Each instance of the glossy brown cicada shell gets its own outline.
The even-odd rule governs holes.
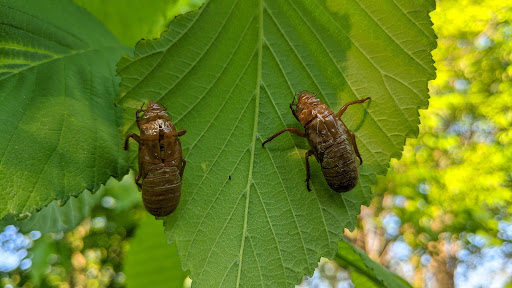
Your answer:
[[[342,115],[350,105],[361,103],[371,99],[370,97],[350,102],[344,105],[336,114],[328,107],[316,98],[316,94],[308,91],[301,91],[297,102],[293,101],[290,105],[293,114],[306,130],[304,132],[296,128],[286,128],[279,131],[262,143],[262,146],[271,141],[279,135],[287,131],[295,134],[299,136],[307,138],[311,149],[307,151],[305,155],[306,161],[306,176],[307,188],[310,192],[309,182],[310,178],[310,173],[309,156],[314,155],[316,159],[321,165],[322,172],[327,182],[331,189],[339,193],[349,191],[355,187],[358,182],[359,176],[359,167],[363,162],[357,147],[355,136],[345,125],[341,119]],[[356,157],[359,158],[360,162],[356,161]]]
[[[187,130],[181,130],[177,131],[170,119],[165,107],[155,102],[150,102],[145,110],[141,109],[136,112],[136,119],[137,125],[140,131],[140,136],[134,133],[128,134],[125,140],[124,150],[128,150],[128,144],[130,138],[134,139],[139,145],[138,159],[139,171],[136,178],[137,185],[142,188],[142,197],[145,208],[151,214],[157,217],[162,217],[170,214],[175,210],[179,203],[181,194],[181,186],[183,174],[186,162],[182,155],[182,151],[179,137],[185,134]],[[142,184],[138,182],[142,179]]]

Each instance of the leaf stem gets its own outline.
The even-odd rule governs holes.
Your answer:
[[[333,259],[339,266],[355,270],[359,273],[364,275],[378,286],[380,287],[384,284],[376,278],[376,276],[368,272],[368,270],[362,269],[356,265],[352,264],[350,260],[346,258],[341,254],[340,254],[338,250],[335,255],[335,258]],[[350,267],[345,267],[348,266]]]

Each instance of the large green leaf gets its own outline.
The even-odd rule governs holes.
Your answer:
[[[133,58],[123,58],[117,66],[122,79],[119,102],[126,110],[124,131],[135,131],[134,112],[147,100],[158,100],[168,108],[177,127],[189,131],[181,138],[188,163],[184,176],[181,205],[166,221],[169,240],[176,241],[183,267],[190,270],[194,285],[198,287],[289,287],[299,282],[303,274],[311,274],[321,256],[332,258],[345,227],[353,230],[361,205],[368,205],[371,198],[371,188],[377,174],[385,174],[390,157],[399,157],[406,137],[417,135],[418,109],[428,106],[427,81],[435,76],[430,52],[436,45],[428,13],[434,9],[435,1],[292,1],[288,0],[256,1],[217,0],[208,2],[199,11],[176,18],[159,40],[138,42]],[[317,164],[312,165],[312,192],[306,191],[304,154],[308,149],[307,140],[284,134],[262,149],[262,140],[285,127],[301,127],[290,113],[289,106],[295,92],[306,89],[317,92],[321,100],[336,110],[349,101],[371,96],[373,100],[367,104],[350,107],[343,117],[347,126],[355,132],[364,163],[359,186],[346,194],[337,194],[328,188]]]
[[[149,3],[145,1],[135,0],[111,0],[107,1],[101,0],[74,0],[75,3],[85,8],[96,17],[125,45],[133,45],[142,38],[150,39],[157,38],[166,27],[170,20],[178,14],[186,13],[193,9],[197,9],[203,1],[201,0],[154,0]]]
[[[181,288],[187,275],[181,268],[180,261],[174,244],[170,245],[167,244],[161,221],[157,221],[147,213],[146,216],[140,223],[137,229],[134,237],[130,242],[129,249],[126,255],[126,260],[124,264],[124,272],[126,275],[127,287],[150,287]]]
[[[0,0],[0,124],[0,213],[0,219],[9,213],[17,217],[31,213],[55,199],[65,202],[71,195],[76,196],[86,189],[95,191],[112,176],[118,177],[127,174],[126,155],[122,149],[122,136],[117,128],[121,112],[113,105],[118,83],[114,75],[116,61],[130,50],[119,43],[116,38],[85,10],[66,0],[36,1],[18,1]]]

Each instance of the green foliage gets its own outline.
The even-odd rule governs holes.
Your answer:
[[[120,257],[114,254],[119,253],[122,248],[119,240],[126,238],[127,230],[134,225],[134,219],[144,212],[141,206],[140,193],[134,181],[134,171],[127,175],[120,182],[112,178],[94,194],[86,191],[76,198],[72,197],[62,208],[54,201],[27,219],[16,221],[10,215],[1,221],[0,229],[11,224],[20,228],[21,232],[27,233],[33,230],[37,230],[43,233],[43,237],[35,241],[31,256],[32,264],[29,271],[30,279],[22,280],[15,276],[20,282],[15,284],[31,283],[34,287],[53,286],[62,281],[68,281],[83,271],[72,271],[82,269],[85,261],[90,262],[98,258],[98,249],[103,258],[109,261],[103,261],[101,269],[94,265],[89,270],[99,270],[98,279],[103,274],[103,278],[111,278],[113,266],[120,266]],[[110,234],[107,241],[94,234],[104,235],[105,233]],[[112,245],[112,249],[105,250],[108,245]],[[84,242],[88,242],[86,249],[84,249]],[[74,279],[74,283],[82,281]],[[102,280],[108,282],[114,279]],[[88,238],[94,238],[91,242]],[[163,234],[163,229],[159,232]],[[58,277],[61,281],[56,281]]]
[[[124,272],[126,276],[127,287],[152,287],[181,288],[187,275],[181,268],[181,267],[175,244],[168,245],[166,239],[161,220],[157,221],[147,213],[146,216],[139,224],[134,237],[129,243],[129,249],[126,254],[126,258],[124,262]]]
[[[105,190],[103,186],[94,194],[86,190],[76,198],[72,197],[61,208],[55,200],[41,210],[34,213],[29,217],[17,222],[11,214],[2,220],[2,226],[11,225],[15,225],[20,228],[21,232],[26,233],[35,230],[45,233],[53,232],[68,231],[75,228],[84,218],[89,216],[94,206],[98,204],[104,195]]]
[[[52,232],[66,232],[72,230],[85,218],[90,216],[92,211],[100,202],[105,196],[108,202],[107,206],[117,212],[131,208],[140,201],[140,197],[137,186],[134,181],[134,173],[130,173],[123,178],[120,182],[112,178],[94,194],[86,190],[77,197],[72,197],[61,207],[56,200],[24,220],[17,221],[10,215],[3,219],[0,225],[2,227],[9,225],[15,225],[20,228],[20,232],[27,233],[36,229],[44,234]]]
[[[74,0],[75,3],[85,8],[105,25],[119,40],[123,44],[132,46],[142,38],[157,38],[163,30],[164,31],[168,24],[176,15],[185,13],[197,8],[204,2],[201,0],[161,0],[148,2],[137,0],[111,0],[107,1],[99,0]]]
[[[430,53],[436,44],[428,14],[434,7],[434,0],[413,4],[405,1],[364,3],[349,1],[210,1],[197,12],[178,17],[160,39],[139,42],[133,58],[125,57],[117,64],[122,80],[118,102],[124,109],[122,116],[114,103],[117,84],[112,65],[121,55],[130,52],[110,32],[83,9],[64,1],[22,3],[1,0],[3,24],[0,28],[0,60],[0,119],[4,124],[0,141],[0,218],[10,213],[17,218],[32,213],[56,199],[49,207],[18,224],[27,229],[40,229],[46,232],[73,228],[104,195],[118,195],[121,214],[109,213],[85,221],[66,237],[67,247],[47,243],[36,250],[44,258],[54,251],[62,256],[62,269],[50,270],[52,281],[87,281],[88,285],[110,285],[112,266],[100,271],[98,263],[104,260],[119,266],[121,245],[129,233],[137,214],[126,216],[126,210],[138,199],[121,188],[90,195],[112,176],[119,177],[127,171],[126,154],[122,149],[121,137],[134,129],[134,111],[149,100],[158,100],[168,108],[177,127],[189,130],[183,138],[184,154],[188,161],[183,187],[182,202],[175,213],[164,219],[169,240],[176,241],[183,267],[190,270],[195,284],[200,287],[243,286],[292,286],[305,274],[311,274],[321,256],[333,257],[344,228],[354,229],[361,205],[368,205],[376,175],[385,174],[390,157],[399,157],[405,138],[417,134],[418,109],[427,107],[427,81],[435,76]],[[284,127],[300,127],[287,108],[294,92],[306,89],[317,92],[321,100],[337,111],[346,102],[371,96],[371,102],[349,108],[342,119],[355,133],[364,162],[359,185],[350,193],[336,194],[328,188],[317,164],[312,167],[312,192],[308,193],[303,182],[305,176],[304,153],[309,149],[306,140],[284,135],[264,149],[260,147],[262,140]],[[156,37],[160,26],[179,8],[159,1],[160,9],[140,4],[124,6],[139,10],[121,9],[114,4],[76,0],[101,20],[125,43],[133,43],[137,37]],[[156,235],[150,240],[158,240],[157,222],[148,220],[135,237],[127,264],[127,275],[139,275],[136,265],[149,249],[145,235]],[[141,280],[156,279],[155,275],[180,271],[175,260],[166,268],[149,269]],[[386,279],[369,259],[359,256],[350,261],[371,266],[379,282]],[[85,267],[103,276],[93,280],[85,278]],[[43,268],[36,264],[34,277],[39,282]],[[89,190],[60,208],[70,196],[77,196],[85,189]],[[344,247],[340,253],[354,253],[353,247]],[[119,131],[120,117],[125,123]]]
[[[63,233],[49,233],[34,242],[32,265],[28,281],[20,281],[19,287],[26,287],[32,285],[32,287],[59,287],[68,285],[72,287],[81,285],[85,287],[123,287],[125,276],[120,271],[123,264],[125,249],[128,245],[127,238],[135,228],[137,222],[145,212],[139,209],[129,211],[117,212],[112,209],[103,208],[95,211],[97,217],[86,219],[71,232]]]
[[[127,173],[126,153],[122,150],[121,134],[117,127],[121,112],[112,104],[118,83],[114,73],[115,62],[131,49],[125,47],[100,23],[84,10],[67,1],[9,1],[1,0],[0,17],[2,21],[0,28],[0,108],[0,188],[0,219],[11,213],[17,218],[29,215],[57,198],[63,203],[71,196],[77,196],[85,189],[92,191],[97,189],[112,176],[119,177]]]
[[[404,236],[413,247],[426,246],[429,241],[438,241],[440,233],[449,232],[457,236],[460,232],[479,233],[492,238],[496,242],[502,241],[497,238],[499,220],[510,220],[512,196],[512,160],[512,97],[510,81],[512,75],[509,56],[512,52],[512,43],[508,32],[511,28],[512,12],[509,1],[484,1],[485,3],[469,1],[443,1],[436,12],[432,14],[440,41],[439,47],[434,54],[439,77],[430,84],[433,93],[428,110],[421,113],[420,133],[418,139],[408,140],[402,159],[393,163],[390,174],[379,182],[376,192],[406,196],[404,207],[394,207],[393,210],[404,222]],[[458,19],[454,24],[452,19]]]
[[[49,236],[45,236],[37,241],[32,250],[31,249],[32,255],[32,259],[37,261],[33,261],[30,270],[30,277],[31,281],[35,287],[40,287],[46,270],[48,266],[48,258],[50,254],[55,253],[54,248],[53,239],[49,239]]]
[[[398,276],[387,270],[371,259],[362,251],[345,240],[344,239],[338,243],[338,251],[335,257],[336,262],[345,268],[350,271],[352,281],[356,287],[389,287],[400,288],[413,287]]]
[[[290,286],[297,283],[304,274],[311,274],[321,256],[333,257],[344,228],[354,228],[361,204],[368,205],[376,175],[385,173],[390,157],[399,157],[405,137],[417,134],[418,109],[427,107],[427,80],[435,77],[430,52],[436,45],[428,14],[434,7],[434,1],[412,4],[401,2],[396,4],[344,2],[238,1],[210,1],[197,12],[176,18],[159,40],[138,42],[133,59],[125,56],[117,66],[122,79],[118,104],[126,108],[124,132],[134,131],[135,110],[149,100],[158,100],[167,107],[178,129],[187,129],[187,134],[181,138],[188,163],[184,178],[181,205],[166,221],[170,241],[176,241],[183,267],[191,271],[191,277],[197,287]],[[282,136],[264,149],[260,147],[263,140],[281,128],[299,126],[288,109],[294,92],[306,89],[317,92],[321,100],[336,110],[349,101],[371,96],[370,104],[350,108],[344,116],[344,122],[356,133],[358,145],[365,163],[361,168],[361,183],[351,192],[339,195],[328,189],[317,164],[312,166],[312,191],[308,194],[304,183],[305,171],[304,154],[308,148],[306,140],[289,135]]]
[[[465,286],[465,283],[454,283],[455,268],[459,267],[458,281],[469,275],[486,264],[463,255],[478,253],[487,245],[511,244],[504,227],[511,220],[512,186],[512,103],[511,68],[512,43],[510,33],[512,26],[512,1],[495,1],[446,0],[438,2],[438,9],[431,15],[439,40],[438,48],[432,53],[436,62],[438,78],[430,83],[431,96],[429,110],[421,112],[419,138],[408,140],[401,160],[393,161],[388,175],[379,179],[374,191],[376,196],[369,209],[371,216],[363,217],[362,225],[358,237],[370,231],[386,230],[384,220],[390,215],[397,215],[401,220],[399,233],[371,233],[367,238],[380,243],[365,246],[370,252],[380,256],[381,252],[391,258],[380,257],[392,267],[393,252],[387,254],[385,247],[390,247],[396,239],[404,240],[414,249],[409,262],[417,271],[409,280],[415,280],[414,286]],[[435,275],[436,284],[428,283],[422,275]],[[489,270],[485,273],[503,273]]]

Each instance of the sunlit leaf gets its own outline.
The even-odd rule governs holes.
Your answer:
[[[31,213],[56,199],[65,202],[71,195],[76,196],[86,189],[90,191],[96,190],[112,176],[118,177],[127,174],[126,154],[122,149],[121,135],[117,128],[121,112],[113,104],[118,81],[114,75],[115,63],[121,56],[131,50],[119,44],[116,38],[85,10],[68,1],[61,0],[41,1],[18,1],[0,0],[0,118],[0,199],[0,219],[9,213],[17,217]]]
[[[74,2],[86,9],[97,18],[125,45],[133,45],[142,38],[148,39],[157,38],[163,30],[164,31],[168,24],[176,15],[185,13],[198,8],[203,1],[201,0],[194,0],[190,1],[186,0],[154,0],[149,3],[144,1],[136,0],[111,0],[107,1],[99,0],[74,0]]]
[[[407,1],[240,1],[219,0],[207,2],[199,11],[176,18],[159,40],[138,42],[133,58],[123,58],[117,66],[122,79],[118,103],[126,109],[124,131],[135,131],[135,110],[149,100],[157,100],[167,107],[178,129],[187,129],[188,133],[181,138],[188,163],[183,180],[181,205],[167,220],[166,228],[170,241],[176,241],[183,267],[190,270],[194,285],[201,287],[288,287],[298,283],[304,274],[311,275],[321,256],[332,258],[345,228],[353,229],[362,204],[367,206],[371,198],[371,186],[377,174],[385,174],[390,157],[399,157],[406,137],[417,135],[418,109],[427,107],[427,81],[435,76],[430,52],[436,45],[428,14],[436,6],[434,1],[413,2]],[[290,112],[289,105],[296,91],[309,90],[318,93],[319,98],[337,111],[346,102],[371,96],[372,100],[367,104],[350,107],[343,117],[348,127],[355,132],[364,163],[360,170],[360,184],[349,193],[337,194],[328,188],[316,163],[312,163],[312,192],[306,191],[304,154],[309,149],[306,140],[285,134],[263,149],[261,141],[284,127],[300,127]],[[133,144],[132,160],[136,151]]]

